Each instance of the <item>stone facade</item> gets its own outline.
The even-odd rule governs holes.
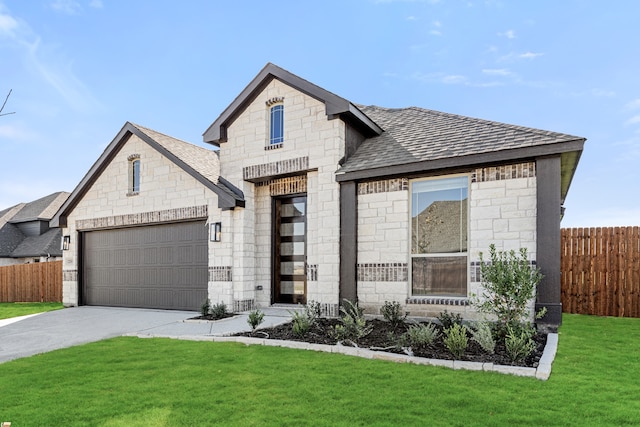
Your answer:
[[[307,193],[307,299],[326,305],[327,311],[336,310],[338,302],[339,259],[339,187],[334,176],[344,152],[345,126],[341,120],[328,120],[323,103],[275,79],[260,92],[227,128],[227,142],[220,144],[220,174],[244,192],[246,208],[222,212],[223,229],[228,226],[234,236],[214,247],[225,263],[233,267],[233,280],[210,288],[211,300],[240,301],[254,301],[257,306],[269,306],[273,299],[271,282],[272,258],[272,198],[285,195]],[[268,141],[269,115],[269,100],[276,99],[284,106],[284,143],[270,148]],[[220,261],[220,256],[215,256],[215,262]]]
[[[69,216],[62,234],[71,236],[70,248],[63,253],[63,303],[68,306],[78,305],[78,232],[129,226],[148,225],[189,220],[218,218],[221,212],[217,205],[217,196],[178,166],[133,134],[110,162],[75,207]],[[136,195],[129,195],[129,159],[131,155],[139,156],[141,168],[140,177],[140,192]],[[210,241],[209,250],[211,255],[214,243]]]
[[[535,264],[536,250],[536,188],[535,163],[520,163],[496,167],[475,169],[469,172],[470,180],[468,202],[468,298],[427,297],[411,295],[409,207],[410,188],[408,179],[384,180],[360,183],[358,187],[358,251],[357,282],[359,299],[369,312],[376,314],[385,301],[400,301],[412,315],[435,316],[445,310],[454,313],[461,313],[467,318],[477,317],[469,303],[470,295],[481,293],[479,270],[479,253],[488,251],[489,245],[493,243],[498,250],[517,250],[521,247],[527,248],[531,262]]]

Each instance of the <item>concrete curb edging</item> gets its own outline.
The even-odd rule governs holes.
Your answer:
[[[496,365],[492,363],[473,362],[453,360],[432,359],[372,350],[362,348],[339,345],[314,344],[305,342],[268,339],[239,336],[211,336],[191,335],[173,336],[130,334],[130,336],[136,336],[140,338],[168,338],[184,340],[222,342],[234,342],[249,345],[261,345],[286,348],[308,350],[339,354],[377,360],[389,361],[399,363],[411,363],[420,365],[439,366],[457,370],[468,370],[494,372],[519,376],[533,377],[543,381],[548,379],[551,373],[552,364],[557,351],[558,339],[558,333],[550,333],[547,337],[547,342],[541,358],[537,368],[501,365]]]

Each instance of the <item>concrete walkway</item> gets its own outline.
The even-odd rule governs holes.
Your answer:
[[[0,363],[19,358],[77,345],[125,335],[157,337],[169,336],[173,337],[186,336],[192,337],[222,336],[251,330],[247,321],[249,313],[242,313],[234,317],[213,322],[188,319],[198,316],[198,312],[81,306],[0,321]],[[286,308],[266,308],[261,310],[265,313],[264,322],[259,326],[269,327],[288,322],[291,316]]]

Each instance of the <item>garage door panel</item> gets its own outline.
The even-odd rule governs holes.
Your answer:
[[[208,254],[207,229],[204,222],[191,222],[89,232],[85,234],[84,253],[84,271],[83,282],[85,303],[91,305],[121,306],[189,310],[197,310],[207,297],[208,265]]]

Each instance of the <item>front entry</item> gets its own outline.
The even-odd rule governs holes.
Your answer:
[[[283,303],[306,304],[306,226],[307,196],[297,196],[273,199],[273,222],[274,226],[273,235],[273,303]]]

